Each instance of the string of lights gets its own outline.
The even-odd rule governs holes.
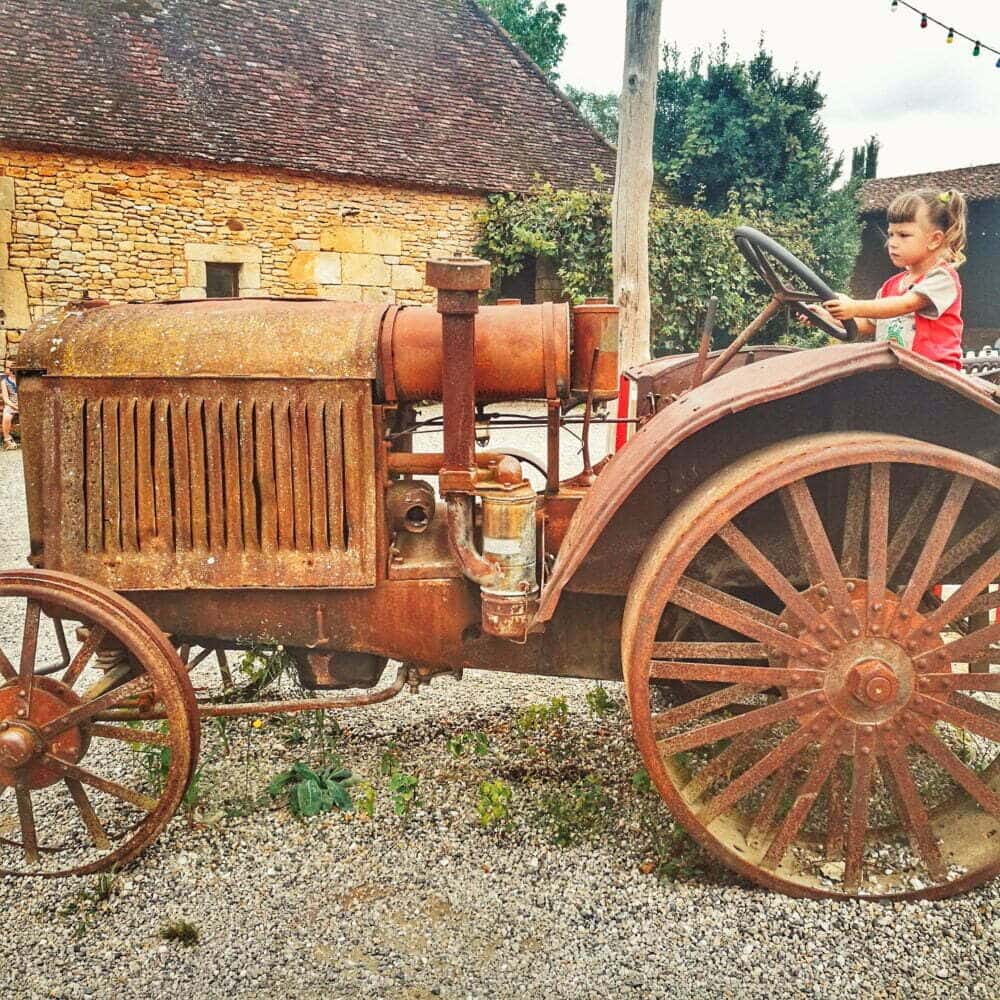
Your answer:
[[[902,6],[920,16],[920,27],[925,30],[929,24],[933,24],[947,31],[946,44],[953,44],[958,37],[972,44],[972,56],[979,57],[984,50],[997,56],[996,68],[1000,69],[1000,50],[984,43],[970,35],[966,34],[931,16],[906,0],[892,0],[890,9],[895,12]]]

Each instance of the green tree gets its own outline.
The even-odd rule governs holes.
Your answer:
[[[614,93],[604,94],[583,90],[567,85],[564,89],[565,94],[576,106],[585,119],[611,144],[617,144],[618,132],[618,95]]]
[[[866,143],[853,149],[851,175],[852,179],[859,178],[864,180],[877,178],[878,156],[880,148],[880,143],[877,137],[873,135]]]
[[[811,242],[824,269],[840,274],[857,253],[859,236],[855,183],[835,190],[844,163],[834,156],[820,115],[824,102],[817,76],[795,70],[785,75],[776,70],[772,56],[762,45],[749,61],[732,58],[725,42],[712,52],[695,54],[685,65],[676,49],[668,48],[658,82],[654,159],[660,171],[682,201],[702,205],[714,214],[730,210],[767,213],[777,220],[795,221],[811,234]]]
[[[558,77],[556,69],[563,56],[567,39],[561,27],[566,10],[564,3],[559,2],[550,7],[547,0],[481,0],[477,1],[492,17],[496,19],[547,76],[554,80]]]

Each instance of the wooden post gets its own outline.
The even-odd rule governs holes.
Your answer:
[[[653,178],[652,149],[660,34],[661,0],[627,0],[626,40],[622,91],[619,103],[619,132],[615,183],[612,206],[612,236],[614,299],[621,308],[621,368],[650,359],[650,314],[648,237],[650,200]]]

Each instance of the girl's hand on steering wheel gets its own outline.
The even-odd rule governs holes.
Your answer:
[[[858,305],[857,301],[846,295],[840,294],[837,298],[823,302],[823,308],[838,321],[842,321],[858,317],[857,309]]]

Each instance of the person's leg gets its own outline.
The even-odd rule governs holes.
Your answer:
[[[3,441],[5,446],[14,445],[12,434],[13,416],[13,410],[9,407],[5,406],[3,409],[2,428]]]

